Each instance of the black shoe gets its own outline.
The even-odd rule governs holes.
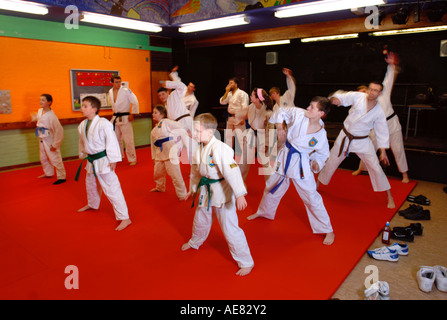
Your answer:
[[[414,236],[415,235],[419,235],[418,236],[422,235],[423,231],[423,228],[421,224],[419,223],[413,223],[406,227],[394,227],[393,230],[394,231],[403,233],[408,232],[406,233],[412,232]]]
[[[430,211],[428,210],[421,210],[423,211],[412,213],[411,213],[404,215],[405,218],[409,220],[430,220]]]
[[[56,185],[66,182],[66,179],[60,179],[56,180],[53,184],[54,185]]]
[[[391,232],[391,238],[394,239],[402,241],[413,242],[414,240],[414,236],[412,231],[411,230],[407,230],[399,231],[401,230],[396,230],[396,228],[392,228],[394,229]]]
[[[424,196],[422,195],[415,196],[411,195],[410,194],[407,198],[407,201],[414,203],[416,203],[422,205],[430,205],[430,200]]]
[[[423,209],[423,207],[419,205],[415,204],[413,205],[408,205],[410,206],[406,209],[402,210],[399,211],[399,215],[403,216],[409,213],[413,213],[422,211]]]

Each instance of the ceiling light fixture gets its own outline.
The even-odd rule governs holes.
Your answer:
[[[32,2],[24,1],[4,0],[0,0],[0,8],[1,10],[5,10],[21,12],[42,15],[46,15],[49,11],[47,7],[41,4]]]
[[[88,12],[82,12],[81,21],[110,26],[123,28],[143,31],[150,32],[158,32],[162,31],[162,27],[156,24],[137,20],[112,16],[99,14]]]
[[[278,40],[276,41],[270,41],[251,43],[247,43],[243,45],[246,47],[251,47],[266,46],[275,45],[290,44],[290,40]]]
[[[276,18],[283,18],[299,16],[315,14],[319,13],[337,11],[349,9],[354,8],[364,7],[377,5],[381,5],[385,4],[386,0],[321,0],[319,1],[309,2],[292,5],[279,8],[274,14]]]
[[[305,43],[310,42],[325,41],[336,40],[349,39],[358,38],[359,34],[358,33],[355,33],[351,34],[345,34],[339,35],[325,36],[317,37],[303,38],[302,37],[301,42]]]
[[[444,25],[440,26],[429,27],[413,28],[396,30],[382,31],[381,31],[369,33],[369,35],[376,36],[384,36],[393,35],[404,34],[417,33],[430,32],[439,31],[443,31],[447,30],[447,25]]]
[[[199,21],[200,22],[187,23],[179,26],[179,32],[186,33],[215,29],[217,29],[234,26],[242,25],[250,23],[249,18],[244,15],[236,15],[234,16],[207,20]]]

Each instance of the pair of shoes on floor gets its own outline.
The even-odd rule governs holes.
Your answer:
[[[417,196],[410,195],[407,197],[407,201],[414,203],[416,203],[422,205],[430,205],[430,200],[422,194]]]
[[[391,232],[391,238],[396,240],[412,242],[414,240],[414,236],[416,235],[420,236],[423,232],[423,228],[421,224],[419,223],[413,223],[406,227],[394,227]]]
[[[399,210],[399,215],[400,215],[409,220],[430,220],[430,210],[425,210],[422,206],[415,204],[417,205],[409,205],[409,207],[403,210]]]
[[[417,280],[420,290],[424,292],[431,292],[434,284],[436,284],[437,289],[443,292],[447,292],[447,268],[442,266],[433,266],[435,267],[427,266],[421,266],[417,273]]]
[[[384,281],[378,281],[374,283],[369,287],[369,288],[364,291],[365,296],[365,300],[390,300],[390,292],[388,283]]]
[[[389,245],[391,246],[386,246],[372,250],[368,250],[367,252],[369,256],[377,260],[396,262],[399,260],[399,255],[408,255],[409,253],[409,248],[407,244],[393,243],[395,244]]]

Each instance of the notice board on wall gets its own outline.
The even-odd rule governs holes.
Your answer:
[[[111,77],[115,75],[119,75],[119,71],[113,70],[92,70],[74,69],[70,69],[70,73],[72,96],[72,107],[74,111],[80,111],[81,102],[84,97],[90,95],[97,97],[101,102],[101,109],[111,109],[111,105],[107,98],[108,91],[112,88]]]

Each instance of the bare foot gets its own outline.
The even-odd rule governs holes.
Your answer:
[[[253,214],[247,217],[247,220],[253,220],[261,216],[260,214],[256,213],[254,214]]]
[[[151,192],[164,192],[156,188],[154,188],[149,191]]]
[[[323,244],[327,245],[331,245],[334,241],[335,239],[335,235],[332,231],[331,233],[327,233],[324,239]]]
[[[352,175],[355,176],[359,175],[362,171],[363,170],[359,169],[357,170],[352,172]]]
[[[182,251],[185,251],[191,248],[193,248],[189,245],[188,241],[187,243],[184,243],[181,248]]]
[[[115,230],[118,231],[120,231],[124,229],[130,225],[131,224],[131,220],[129,219],[124,219],[126,220],[122,220],[121,222]]]
[[[236,273],[236,275],[243,276],[248,275],[250,273],[254,266],[250,267],[243,267],[239,269]]]
[[[392,209],[396,208],[395,207],[395,203],[393,198],[391,197],[389,198],[388,199],[387,208]]]
[[[395,203],[390,191],[391,190],[388,190],[386,191],[387,195],[387,208],[392,209],[396,208],[395,207]]]
[[[37,177],[39,178],[52,178],[52,176],[48,176],[44,174],[39,176]]]
[[[93,208],[92,208],[88,205],[87,205],[83,207],[79,209],[78,208],[78,212],[82,212],[88,210],[98,210]]]
[[[405,173],[402,173],[403,179],[402,178],[402,183],[409,183],[410,180],[409,179],[407,172],[403,172]]]

